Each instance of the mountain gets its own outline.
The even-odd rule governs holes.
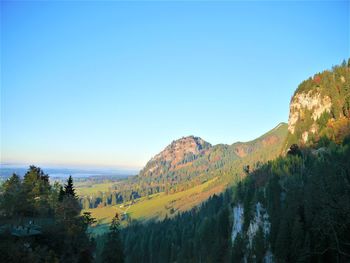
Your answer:
[[[174,141],[169,145],[162,151],[151,159],[141,171],[140,174],[141,177],[158,177],[162,175],[170,172],[175,171],[183,167],[209,152],[212,147],[211,144],[198,137],[188,136]]]
[[[127,257],[126,262],[282,262],[349,262],[350,256],[349,238],[350,228],[350,193],[349,189],[350,153],[350,140],[345,140],[341,145],[333,144],[324,155],[316,155],[305,149],[301,155],[287,155],[265,163],[253,171],[234,187],[219,195],[214,195],[195,209],[181,213],[173,218],[142,224],[131,225],[122,231],[123,240]]]
[[[178,184],[187,184],[193,187],[193,181],[202,182],[217,176],[221,176],[224,174],[230,174],[231,178],[236,174],[241,174],[243,165],[253,165],[258,162],[262,162],[273,159],[279,155],[287,134],[287,123],[280,123],[274,128],[257,139],[247,142],[237,142],[230,145],[224,144],[212,145],[201,138],[192,136],[184,137],[174,141],[158,154],[151,159],[141,171],[136,179],[150,185],[162,185],[167,184],[171,188],[178,188]]]
[[[81,205],[102,223],[109,223],[116,211],[123,211],[123,207],[127,207],[128,215],[123,217],[123,220],[128,218],[142,220],[153,218],[160,220],[166,217],[173,217],[181,212],[187,211],[207,200],[213,195],[222,193],[228,186],[233,185],[242,180],[247,175],[247,171],[252,171],[258,167],[264,162],[276,158],[280,153],[287,134],[287,123],[280,123],[273,129],[256,139],[248,142],[237,142],[230,145],[224,144],[212,145],[201,138],[193,136],[183,137],[172,142],[150,160],[138,175],[116,183],[110,186],[109,190],[92,194],[80,196]]]
[[[290,145],[295,143],[300,145],[307,146],[316,142],[322,137],[326,137],[336,142],[340,143],[345,136],[350,133],[350,59],[347,65],[344,61],[341,65],[332,67],[332,70],[327,70],[317,74],[301,83],[291,99],[288,126],[288,134],[284,150],[288,149]]]
[[[161,205],[161,213],[152,214],[148,216],[162,218],[168,213],[174,215],[174,211],[185,211],[202,202],[214,194],[218,194],[226,189],[228,185],[232,185],[239,181],[246,175],[242,167],[248,167],[253,171],[259,164],[276,158],[280,153],[287,134],[287,123],[281,123],[255,140],[244,142],[237,142],[230,145],[224,144],[212,145],[199,137],[191,136],[183,137],[172,142],[148,162],[138,175],[111,185],[110,190],[92,195],[80,196],[82,206],[94,209],[101,206],[112,206],[112,199],[117,199],[116,203],[127,203],[131,201],[134,204],[140,202],[147,202],[151,196],[159,193],[169,195],[178,193],[180,197],[173,197],[169,196],[158,202],[153,198],[155,206]],[[163,200],[173,200],[165,206],[161,204],[169,202]],[[154,212],[158,210],[153,207]]]
[[[217,145],[208,149],[205,156],[210,156],[217,149],[219,158],[238,168],[243,163],[259,160],[258,156],[266,158],[271,149],[281,149],[281,138],[285,149],[296,142],[301,147],[297,150],[259,165],[252,170],[248,170],[246,176],[238,181],[224,193],[210,198],[195,209],[180,214],[173,218],[141,225],[131,225],[122,232],[127,257],[125,262],[296,262],[350,262],[350,183],[349,179],[350,169],[349,87],[350,59],[349,63],[334,67],[331,71],[324,71],[303,82],[296,91],[291,101],[288,128],[283,124],[254,141],[229,145]],[[215,170],[217,174],[229,164],[223,162],[221,167]],[[279,131],[281,135],[277,141],[275,136]],[[283,141],[283,135],[288,133],[288,137]],[[203,157],[198,157],[194,162],[198,162]],[[273,150],[272,155],[279,156]]]

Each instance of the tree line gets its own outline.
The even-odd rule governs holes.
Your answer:
[[[30,166],[23,179],[14,174],[0,186],[0,262],[78,262],[92,262],[96,259],[95,254],[96,241],[88,233],[88,227],[96,222],[89,212],[81,214],[81,207],[73,183],[72,176],[68,178],[67,183],[63,186],[56,181],[52,186],[49,181],[49,176],[38,167]],[[116,242],[117,250],[115,244],[104,248],[102,256],[106,258],[105,262],[123,262],[122,246],[119,242],[119,219],[116,215],[110,229],[109,244]],[[105,256],[110,254],[110,248],[117,251],[117,259]]]

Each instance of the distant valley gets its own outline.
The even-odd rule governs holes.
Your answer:
[[[136,170],[110,169],[102,168],[93,169],[71,168],[57,168],[43,167],[46,173],[52,178],[58,178],[67,179],[71,174],[75,178],[80,178],[99,177],[97,176],[106,177],[112,177],[120,179],[137,174],[139,172]],[[15,173],[21,176],[24,176],[28,169],[28,166],[20,165],[8,165],[4,164],[0,166],[0,177],[4,179],[10,177],[14,173]]]

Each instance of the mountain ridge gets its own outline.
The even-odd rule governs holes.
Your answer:
[[[199,175],[202,173],[206,173],[229,166],[230,162],[244,158],[256,153],[263,149],[275,147],[277,148],[282,147],[286,134],[287,124],[281,121],[279,124],[259,137],[249,141],[243,142],[239,141],[231,144],[219,144],[213,145],[201,138],[193,135],[182,137],[173,141],[157,154],[151,158],[137,176],[139,178],[149,177],[155,179],[166,180],[175,178],[176,182],[186,180],[186,176],[195,173]],[[277,156],[277,150],[268,157],[267,160]]]

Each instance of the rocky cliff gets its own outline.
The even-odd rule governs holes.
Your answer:
[[[337,142],[341,141],[350,131],[350,66],[344,63],[342,65],[333,67],[332,70],[328,70],[317,74],[300,84],[291,100],[288,124],[288,134],[285,149],[287,149],[291,144],[296,143],[300,145],[310,145],[317,141],[322,137],[326,137]]]

